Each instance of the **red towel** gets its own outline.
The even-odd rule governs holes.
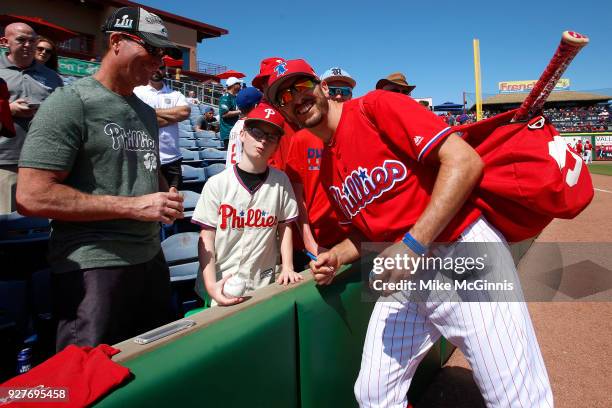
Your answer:
[[[130,370],[112,361],[110,357],[121,351],[108,345],[102,344],[94,348],[70,345],[60,352],[32,369],[28,372],[13,378],[1,385],[3,397],[7,396],[7,389],[18,389],[33,388],[43,385],[46,391],[64,389],[68,391],[68,397],[61,402],[57,399],[46,399],[42,401],[28,400],[11,402],[5,406],[10,407],[25,407],[40,408],[44,406],[51,406],[59,408],[88,406],[124,381],[130,374]],[[0,406],[5,407],[0,398]]]

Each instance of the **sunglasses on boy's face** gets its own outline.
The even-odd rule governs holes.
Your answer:
[[[309,78],[298,81],[289,87],[284,89],[280,90],[277,95],[276,101],[277,105],[282,107],[294,100],[294,95],[313,90],[319,82]]]
[[[330,86],[328,87],[329,91],[329,96],[332,97],[339,95],[346,97],[350,96],[352,93],[352,88],[348,87],[340,87]]]
[[[265,140],[270,143],[278,143],[280,137],[278,134],[266,132],[258,128],[250,127],[245,128],[249,134],[256,140],[260,142]]]

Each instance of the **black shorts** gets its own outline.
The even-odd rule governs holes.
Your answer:
[[[154,258],[145,263],[129,266],[80,270],[55,274],[53,280],[54,315],[58,319],[56,350],[60,351],[71,343],[81,346],[95,346],[102,343],[113,344],[130,338],[172,321],[175,317],[172,312],[169,270],[161,250]]]
[[[178,189],[182,181],[182,168],[181,170],[182,158],[177,160],[166,164],[161,165],[161,170],[162,174],[165,178],[168,184],[168,187],[175,187]]]

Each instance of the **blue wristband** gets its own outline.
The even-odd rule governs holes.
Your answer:
[[[418,255],[424,256],[428,253],[428,248],[415,239],[408,231],[404,236],[402,240],[402,241],[407,247]]]

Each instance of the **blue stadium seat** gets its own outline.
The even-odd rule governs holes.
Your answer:
[[[213,139],[217,139],[216,133],[213,131],[209,131],[203,130],[205,131],[196,131],[195,133],[195,137],[198,138]]]
[[[200,162],[201,160],[199,156],[199,151],[190,150],[182,148],[180,150],[184,162],[187,161],[196,161]]]
[[[198,147],[196,143],[196,140],[192,139],[184,138],[179,138],[179,146],[180,148],[191,149],[197,149]]]
[[[26,217],[21,215],[16,211],[9,214],[0,215],[0,244],[21,243],[41,241],[48,240],[50,231],[50,224],[48,219],[35,217]]]
[[[171,282],[181,281],[195,279],[199,269],[198,250],[198,244],[199,234],[196,232],[186,232],[173,235],[165,239],[161,244],[162,249],[170,270],[170,278]]]
[[[200,194],[189,190],[180,190],[183,195],[184,217],[189,219],[192,216],[199,199]]]
[[[213,148],[206,148],[206,149],[199,151],[199,158],[204,161],[204,165],[210,165],[216,163],[225,163],[226,161],[227,152]]]
[[[220,173],[225,170],[225,164],[217,163],[208,166],[204,168],[205,170],[206,175],[207,179],[215,175]]]
[[[196,137],[196,133],[192,131],[188,131],[181,129],[179,129],[179,138],[191,139],[195,139]]]
[[[187,165],[181,165],[183,182],[194,183],[202,182],[202,183],[206,181],[206,176],[203,168],[198,168]]]
[[[220,140],[210,139],[200,138],[195,141],[196,142],[196,146],[200,148],[211,148],[220,149],[224,146]]]

